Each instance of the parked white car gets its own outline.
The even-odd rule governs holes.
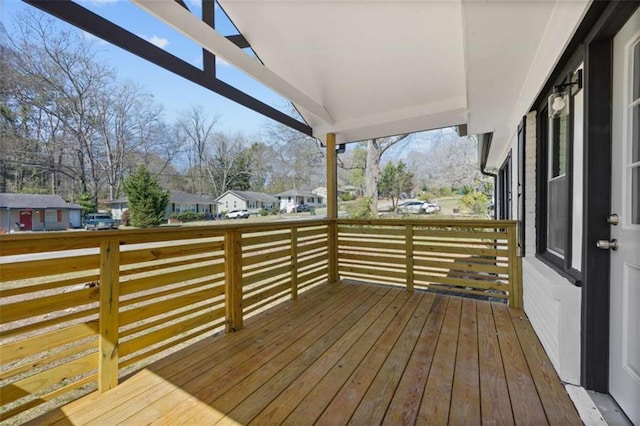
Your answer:
[[[403,214],[432,214],[440,211],[440,206],[436,203],[428,201],[427,202],[416,200],[411,200],[400,204],[397,208],[397,212]]]
[[[233,210],[225,215],[226,220],[227,219],[238,219],[243,218],[247,219],[250,215],[249,211],[245,210]]]

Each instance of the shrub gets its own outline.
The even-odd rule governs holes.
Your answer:
[[[186,211],[188,212],[172,213],[169,217],[173,219],[177,219],[182,222],[189,222],[196,221],[205,220],[207,214],[204,212],[200,212]]]
[[[263,208],[259,210],[259,215],[261,216],[265,216],[269,215],[270,211]]]
[[[421,201],[431,201],[435,199],[436,199],[436,197],[433,193],[429,192],[426,192],[422,194],[417,198]]]
[[[474,215],[478,215],[484,212],[488,203],[489,199],[487,195],[481,192],[470,192],[463,196],[461,201],[466,207],[470,209]]]
[[[358,219],[371,218],[373,217],[373,213],[371,207],[371,198],[367,197],[362,197],[357,199],[352,203],[346,206],[347,212],[350,218]]]
[[[131,216],[129,210],[127,209],[122,212],[121,219],[121,223],[125,226],[130,226]]]
[[[356,197],[350,193],[346,192],[340,195],[340,199],[345,202],[354,200]]]

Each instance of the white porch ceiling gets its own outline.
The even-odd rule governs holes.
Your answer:
[[[469,133],[495,132],[488,165],[496,165],[522,117],[526,113],[580,21],[590,2],[586,0],[425,0],[421,1],[339,0],[219,0],[222,6],[264,63],[264,67],[208,27],[172,0],[132,0],[142,7],[195,40],[209,50],[268,86],[293,102],[313,129],[316,136],[322,139],[327,132],[336,133],[338,143],[351,142],[376,137],[463,124],[467,124]]]

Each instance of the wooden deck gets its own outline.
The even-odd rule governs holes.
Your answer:
[[[409,293],[399,288],[348,283],[321,286],[305,293],[296,301],[284,303],[258,316],[248,319],[241,331],[201,341],[144,369],[104,394],[93,393],[37,419],[32,424],[132,424],[327,424],[332,425],[350,423],[357,425],[381,424],[581,424],[577,413],[523,312],[509,309],[505,304],[420,292]]]

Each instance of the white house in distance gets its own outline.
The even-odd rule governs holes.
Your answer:
[[[259,192],[228,190],[216,199],[219,204],[220,211],[228,212],[234,210],[247,210],[253,214],[257,214],[261,209],[270,210],[278,206],[278,199],[271,195]]]
[[[26,194],[0,193],[0,233],[8,233],[12,231],[41,231],[62,230],[81,227],[81,218],[82,206],[68,203],[58,195],[44,195]]]
[[[171,213],[194,212],[203,212],[212,218],[216,215],[218,211],[216,202],[212,197],[194,195],[183,191],[171,190],[168,204],[165,213],[167,219]],[[124,211],[128,209],[128,200],[126,196],[122,198],[115,199],[110,202],[111,206],[111,214],[114,219],[121,219]]]
[[[295,207],[298,205],[306,205],[310,207],[320,207],[324,205],[324,197],[311,191],[295,190],[296,189],[275,194],[275,196],[279,202],[280,210],[289,213],[295,211]]]

